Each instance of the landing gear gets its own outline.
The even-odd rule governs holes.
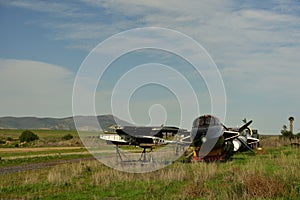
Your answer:
[[[139,163],[143,164],[152,163],[154,161],[152,155],[151,156],[152,148],[149,149],[151,150],[147,152],[147,150],[145,150],[149,147],[143,147],[143,150],[138,160],[136,157],[136,159],[132,158],[134,157],[136,153],[130,153],[127,155],[123,154],[120,150],[118,145],[116,145],[116,162],[119,163],[123,164],[124,163]]]
[[[149,160],[147,160],[147,153],[146,149],[148,149],[144,147],[142,152],[141,155],[140,159],[138,160],[142,162],[142,163],[146,163],[151,162],[149,163],[153,162],[153,158],[151,154],[152,150],[152,147],[148,153],[149,155]]]

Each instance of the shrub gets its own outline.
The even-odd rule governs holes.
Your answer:
[[[61,138],[64,140],[69,140],[73,138],[74,137],[70,134],[66,134],[68,135],[65,135]]]
[[[39,137],[31,131],[27,130],[26,130],[24,131],[23,131],[19,138],[21,142],[29,142],[39,139]]]

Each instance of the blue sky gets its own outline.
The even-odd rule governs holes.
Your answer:
[[[288,124],[287,117],[295,116],[295,132],[300,132],[300,94],[299,90],[300,58],[300,4],[298,0],[242,1],[219,1],[215,0],[195,1],[136,1],[132,0],[122,1],[83,0],[79,1],[13,1],[0,1],[0,91],[1,95],[0,116],[39,116],[62,117],[72,115],[72,93],[74,80],[82,62],[94,47],[112,35],[134,28],[153,27],[167,28],[182,32],[192,38],[203,46],[215,62],[222,76],[226,92],[226,115],[225,124],[232,126],[240,125],[243,118],[254,119],[254,126],[264,133],[278,133],[284,124]],[[108,95],[118,80],[116,74],[120,74],[134,66],[152,62],[160,63],[171,66],[189,78],[200,102],[200,114],[210,113],[209,94],[202,77],[192,77],[188,74],[193,71],[185,61],[167,53],[166,52],[135,52],[120,59],[106,73],[96,92],[97,114],[110,113]],[[162,115],[161,110],[167,115],[166,124],[177,124],[180,119],[176,97],[166,88],[148,85],[137,90],[130,101],[130,107],[133,119],[140,124],[148,124],[151,111],[154,118]],[[182,126],[189,128],[189,121]],[[143,95],[145,92],[152,96]]]

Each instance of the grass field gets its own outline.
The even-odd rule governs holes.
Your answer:
[[[1,147],[5,148],[9,148],[9,147],[13,148],[17,146],[24,147],[38,147],[59,146],[82,146],[82,145],[81,141],[76,131],[62,130],[32,130],[37,136],[38,134],[39,140],[35,141],[28,144],[24,144],[20,143],[19,138],[19,137],[24,130],[4,129],[0,129],[0,149]],[[73,138],[72,140],[64,141],[62,139],[63,135],[64,136],[68,134],[72,134]]]
[[[178,162],[171,165],[165,168],[151,173],[135,174],[120,172],[107,167],[97,161],[83,161],[74,163],[62,164],[36,170],[32,170],[0,175],[0,199],[299,199],[300,195],[300,149],[285,146],[286,141],[279,140],[276,136],[272,138],[264,138],[262,142],[263,150],[258,152],[255,156],[248,153],[236,154],[231,161],[224,163],[190,163],[186,164]],[[14,163],[18,165],[23,163]]]
[[[87,150],[83,147],[44,147],[42,148],[0,148],[0,154],[1,158],[0,163],[0,167],[3,167],[19,165],[23,165],[35,163],[45,162],[58,160],[69,159],[89,157],[91,156]]]
[[[51,139],[60,138],[67,134],[71,134],[75,137],[78,137],[77,132],[72,130],[30,130],[33,132],[38,135],[41,139]],[[10,137],[14,139],[17,139],[24,130],[10,129],[0,129],[0,138],[5,138]]]

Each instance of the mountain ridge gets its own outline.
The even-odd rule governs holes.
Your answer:
[[[124,120],[122,120],[115,116],[108,114],[110,115],[86,116],[75,116],[59,118],[49,117],[35,117],[31,116],[25,117],[14,117],[10,116],[6,117],[0,117],[0,129],[38,129],[61,130],[72,130],[91,131],[108,130],[110,126],[121,125],[132,125]],[[76,126],[74,125],[76,121]]]

